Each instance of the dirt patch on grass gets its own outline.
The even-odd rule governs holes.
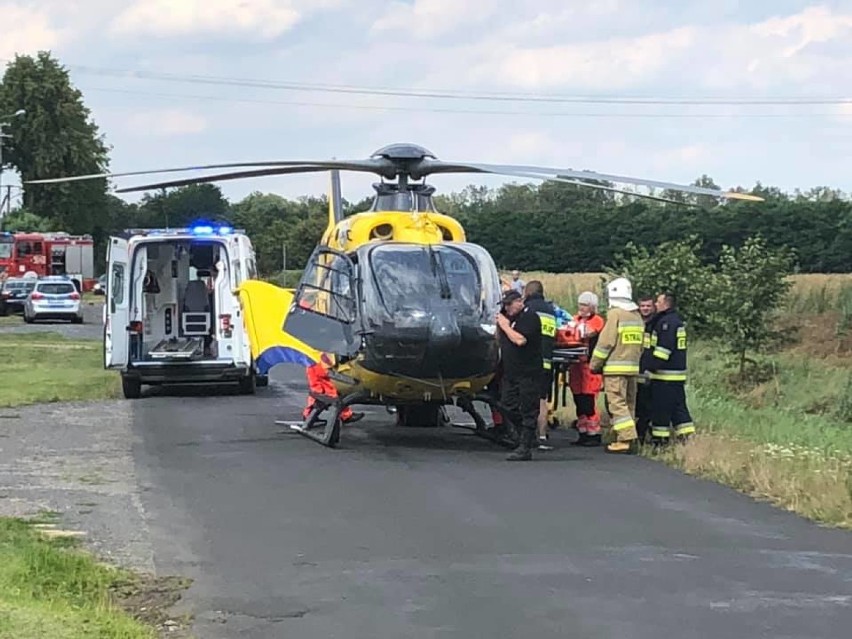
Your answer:
[[[778,327],[788,338],[790,342],[784,350],[791,353],[800,354],[807,357],[827,360],[827,364],[842,366],[852,352],[852,328],[843,330],[843,318],[840,312],[832,311],[814,315],[803,314],[795,315],[786,315],[778,321]]]
[[[114,584],[110,590],[110,595],[114,603],[132,617],[145,624],[156,629],[161,636],[182,639],[189,639],[192,620],[188,615],[174,615],[171,611],[172,607],[180,601],[183,593],[191,584],[191,579],[171,576],[159,578],[145,575],[139,575]]]

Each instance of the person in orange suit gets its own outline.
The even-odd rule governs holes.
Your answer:
[[[591,371],[588,357],[584,357],[578,362],[571,365],[569,369],[569,384],[577,411],[577,428],[579,432],[579,439],[572,445],[585,446],[601,446],[601,427],[597,404],[598,395],[602,389],[602,376]],[[578,299],[579,311],[575,316],[574,339],[586,346],[589,353],[594,349],[597,339],[605,324],[604,318],[597,313],[598,297],[594,293],[586,291],[580,294]]]
[[[309,389],[313,393],[336,398],[338,395],[337,391],[328,374],[328,370],[332,367],[333,363],[332,358],[326,353],[322,353],[320,361],[306,369],[306,373]],[[353,423],[363,418],[365,413],[356,413],[352,411],[351,407],[346,406],[340,413],[340,418],[343,423]],[[309,393],[306,407],[303,409],[303,418],[307,420],[316,401]]]

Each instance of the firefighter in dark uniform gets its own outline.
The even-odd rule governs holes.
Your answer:
[[[640,362],[640,375],[637,380],[636,423],[638,437],[640,442],[645,442],[650,429],[652,412],[651,385],[649,375],[649,366],[653,359],[652,336],[656,318],[656,304],[653,296],[645,296],[639,298],[639,311],[645,324],[643,339],[643,350]]]
[[[503,369],[502,388],[502,402],[512,423],[518,430],[519,446],[506,458],[511,461],[526,461],[532,459],[532,446],[535,439],[537,420],[539,412],[542,369],[541,334],[541,322],[538,314],[525,305],[521,293],[515,290],[504,293],[503,302],[504,313],[498,313],[496,320],[498,328]]]
[[[539,394],[539,411],[537,425],[539,449],[546,450],[550,448],[547,444],[548,434],[547,420],[548,416],[548,398],[552,389],[554,380],[552,360],[556,331],[556,311],[552,303],[545,300],[543,286],[540,281],[532,280],[526,284],[524,292],[526,306],[539,316],[541,327],[541,343],[542,359],[541,384]]]
[[[676,310],[676,300],[673,294],[663,293],[657,297],[657,311],[651,336],[651,356],[648,364],[651,387],[652,409],[652,422],[651,427],[652,443],[656,446],[664,445],[670,442],[673,436],[682,442],[695,432],[695,427],[686,403],[685,386],[687,375],[687,339],[686,326]]]

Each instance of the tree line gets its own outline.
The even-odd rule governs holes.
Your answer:
[[[603,271],[630,244],[648,250],[689,237],[697,260],[714,264],[724,256],[724,247],[741,247],[749,237],[762,236],[768,249],[790,248],[796,269],[802,272],[852,272],[852,201],[841,191],[825,187],[790,194],[758,184],[750,191],[765,198],[765,203],[718,203],[716,199],[670,192],[656,193],[674,201],[664,203],[549,181],[538,184],[510,184],[494,189],[476,186],[436,197],[437,208],[462,222],[470,240],[488,248],[500,268],[559,272]],[[237,202],[228,201],[216,185],[198,185],[145,195],[139,204],[131,204],[109,193],[107,179],[57,185],[25,185],[21,205],[4,222],[5,230],[61,230],[94,235],[102,260],[108,235],[123,228],[181,226],[202,219],[227,221],[246,230],[257,248],[261,273],[269,274],[282,270],[285,252],[287,268],[301,268],[321,235],[326,223],[327,203],[326,196],[291,199],[258,191]],[[34,56],[18,56],[8,64],[0,85],[0,115],[26,109],[26,117],[13,119],[5,129],[3,161],[20,173],[23,180],[108,171],[110,149],[64,67],[46,51]],[[370,198],[345,204],[348,213],[369,209]],[[695,185],[716,187],[709,176],[700,176]]]

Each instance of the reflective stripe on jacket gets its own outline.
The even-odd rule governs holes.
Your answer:
[[[643,349],[640,361],[640,372],[642,375],[639,380],[640,383],[645,383],[646,379],[644,375],[649,369],[652,363],[653,353],[653,347],[655,344],[656,337],[653,332],[655,324],[656,314],[645,320],[643,339]]]
[[[552,354],[555,343],[556,329],[556,311],[552,303],[548,302],[541,296],[535,295],[527,298],[526,303],[527,307],[537,313],[540,319],[542,340],[541,345],[543,368],[547,370],[552,369]]]
[[[648,366],[650,379],[661,381],[683,382],[687,381],[687,336],[686,327],[683,321],[676,311],[669,309],[658,314],[655,319],[651,339],[651,355]]]
[[[644,323],[638,311],[628,311],[618,308],[611,308],[607,314],[607,320],[603,330],[600,335],[596,346],[592,353],[590,364],[591,370],[595,372],[601,372],[606,376],[639,376],[643,343]]]

